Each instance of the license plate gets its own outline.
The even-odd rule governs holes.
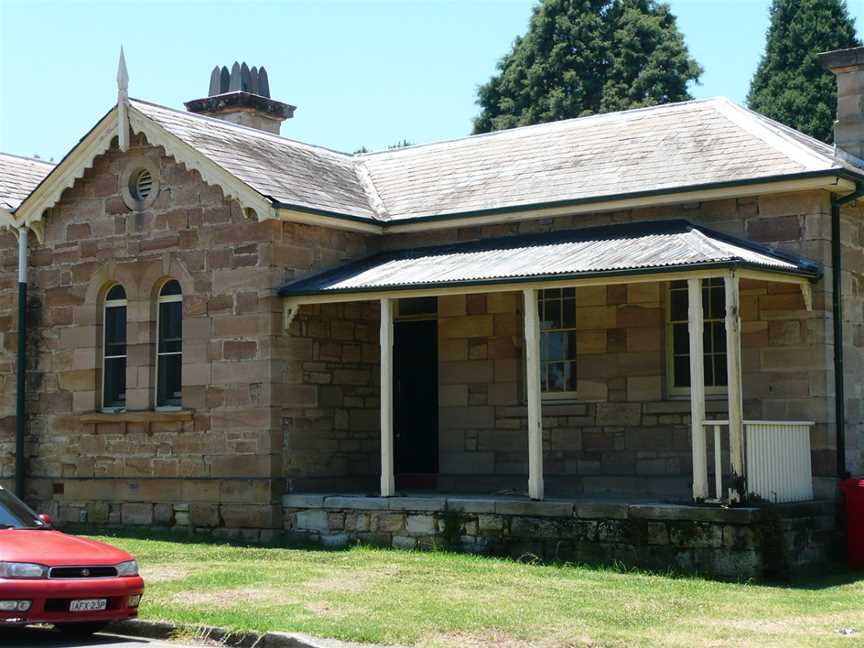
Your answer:
[[[79,612],[102,611],[107,608],[107,599],[92,599],[74,600],[70,602],[69,612]]]

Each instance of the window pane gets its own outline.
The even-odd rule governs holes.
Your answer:
[[[548,384],[548,380],[547,365],[543,364],[540,369],[541,392],[549,391]]]
[[[565,373],[565,389],[568,391],[577,391],[576,368],[576,362],[569,362],[564,365]]]
[[[564,367],[565,363],[552,363],[547,366],[548,376],[548,391],[565,391]]]
[[[158,365],[157,406],[162,407],[179,407],[182,405],[181,376],[181,355],[158,356]]]
[[[400,316],[433,315],[437,313],[437,297],[422,297],[420,298],[414,298],[400,299],[398,303],[398,311]]]
[[[127,310],[125,306],[119,307],[109,307],[105,309],[105,356],[126,355],[126,314]]]
[[[110,408],[125,407],[126,391],[126,358],[110,358],[105,360],[103,383],[103,407]]]
[[[575,298],[575,288],[564,288],[562,294],[565,299],[568,298],[572,299]]]
[[[672,321],[686,321],[688,318],[688,296],[686,290],[676,290],[670,290],[670,313]]]
[[[170,302],[159,304],[159,353],[180,352],[182,347],[182,302]]]
[[[725,317],[725,291],[722,285],[719,287],[712,287],[710,290],[710,313],[709,317],[714,318],[721,318]]]
[[[568,299],[563,302],[562,323],[562,328],[575,328],[576,324],[576,304],[574,299]]]
[[[682,324],[673,324],[673,350],[674,354],[689,354],[689,337],[688,324],[684,323]]]
[[[673,361],[674,383],[676,387],[690,387],[690,379],[689,356],[676,356]]]
[[[714,385],[719,386],[728,386],[727,371],[727,358],[725,354],[718,354],[714,356]]]
[[[170,280],[164,284],[160,292],[160,296],[169,296],[178,295],[182,294],[181,288],[179,284],[176,280]]]
[[[541,329],[558,329],[562,328],[561,323],[561,301],[556,299],[557,300],[549,300],[545,301],[543,322],[541,324]]]
[[[541,344],[542,356],[540,361],[558,361],[571,359],[575,354],[570,352],[571,346],[575,349],[575,332],[569,331],[559,331],[543,333],[540,338],[545,339],[545,344]]]
[[[126,299],[126,294],[124,288],[119,284],[112,287],[108,292],[106,296],[106,301],[117,300],[122,300]]]
[[[714,362],[714,357],[709,355],[704,356],[703,371],[703,380],[705,386],[715,386],[714,379],[713,366]]]
[[[725,322],[721,321],[722,322],[714,322],[711,324],[712,330],[713,345],[711,349],[712,352],[725,352],[726,348],[726,335]]]

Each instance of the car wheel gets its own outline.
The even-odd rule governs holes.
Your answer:
[[[84,638],[89,636],[104,629],[108,624],[107,622],[80,622],[74,623],[55,624],[55,628],[65,636],[73,638]]]

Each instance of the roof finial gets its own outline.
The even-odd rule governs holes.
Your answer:
[[[117,81],[118,97],[117,101],[118,115],[118,142],[120,150],[125,152],[128,148],[129,144],[129,131],[128,108],[129,103],[128,90],[128,75],[123,48],[121,44],[121,49],[117,73]]]

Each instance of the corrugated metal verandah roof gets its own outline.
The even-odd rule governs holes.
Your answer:
[[[661,274],[665,272],[725,267],[738,267],[794,275],[815,279],[822,274],[816,262],[773,250],[768,247],[732,237],[678,219],[515,236],[430,247],[380,253],[329,271],[286,284],[278,291],[281,296],[295,296],[447,287],[455,285],[514,283],[551,279],[644,273]]]

